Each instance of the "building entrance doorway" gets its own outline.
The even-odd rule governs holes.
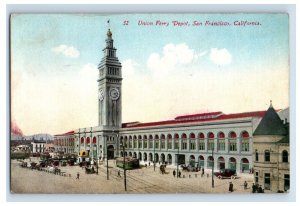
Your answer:
[[[108,161],[110,159],[114,159],[114,146],[113,145],[109,145],[107,148],[107,155]]]
[[[179,165],[184,164],[185,164],[185,155],[183,154],[176,154],[175,159],[176,157],[175,161],[176,159],[176,165],[178,162]]]

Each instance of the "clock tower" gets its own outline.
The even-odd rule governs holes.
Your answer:
[[[113,45],[112,32],[108,29],[106,41],[106,47],[102,50],[104,55],[101,61],[98,66],[99,73],[98,86],[98,101],[99,115],[98,113],[99,118],[98,122],[99,126],[102,126],[110,128],[120,128],[122,123],[121,114],[122,114],[121,101],[122,96],[121,93],[121,89],[122,75],[121,70],[122,66],[118,59],[116,55],[116,50]]]

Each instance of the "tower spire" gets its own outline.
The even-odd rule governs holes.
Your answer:
[[[108,39],[112,39],[112,32],[110,30],[110,18],[107,22],[108,26],[107,37]]]
[[[270,107],[274,107],[272,105],[272,100],[270,100]]]
[[[109,18],[107,22],[108,28],[110,31],[110,20]]]

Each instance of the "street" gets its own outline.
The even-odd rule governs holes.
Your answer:
[[[147,167],[143,167],[140,169],[126,171],[127,181],[127,192],[124,191],[124,187],[123,170],[115,166],[113,161],[109,161],[109,180],[107,180],[106,165],[100,165],[98,174],[85,174],[85,169],[78,166],[71,166],[59,167],[66,176],[56,175],[43,171],[34,170],[20,167],[18,161],[12,159],[11,164],[11,193],[39,193],[43,194],[48,193],[70,194],[74,193],[87,194],[109,194],[113,193],[118,194],[125,193],[138,194],[136,193],[144,194],[165,193],[163,194],[186,193],[229,193],[229,183],[233,182],[233,193],[251,193],[251,189],[253,176],[250,174],[240,174],[237,179],[219,179],[214,176],[214,188],[212,188],[211,170],[207,170],[202,178],[200,172],[191,172],[181,171],[181,178],[172,177],[174,168],[166,167],[167,174],[160,174],[159,166],[156,166],[156,171],[154,171],[153,166]],[[248,188],[244,190],[244,183],[246,180],[248,184]],[[79,171],[79,179],[76,178]],[[117,175],[119,170],[121,176]]]

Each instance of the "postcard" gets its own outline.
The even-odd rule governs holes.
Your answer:
[[[289,15],[285,13],[145,13],[120,14],[86,13],[58,14],[12,13],[10,19],[10,85],[11,89],[10,190],[12,194],[185,194],[221,193],[225,194],[286,193],[290,192],[289,99]]]

